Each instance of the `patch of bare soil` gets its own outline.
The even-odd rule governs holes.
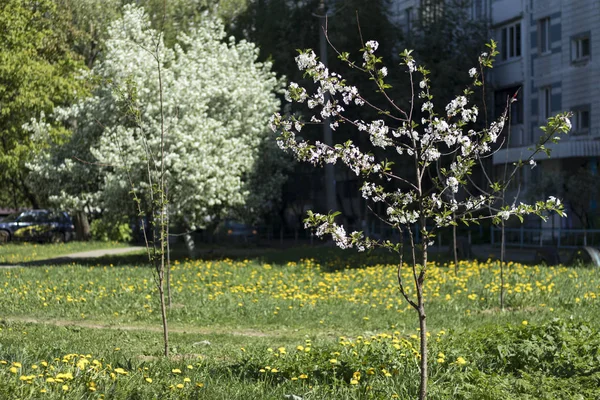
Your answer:
[[[141,331],[162,332],[162,326],[134,325],[108,325],[90,321],[74,320],[50,319],[46,320],[28,317],[9,317],[1,319],[10,322],[18,322],[50,325],[64,327],[76,327],[94,329],[106,329],[130,331]],[[208,328],[195,328],[169,328],[169,333],[184,333],[209,334],[220,334],[236,336],[259,337],[281,336],[278,332],[272,332],[267,333],[260,331],[251,329],[233,330],[228,330],[225,328],[212,329]]]
[[[503,311],[501,308],[497,307],[489,308],[482,310],[478,311],[477,313],[486,315],[487,314],[496,314],[504,312],[519,312],[532,313],[537,311],[540,309],[537,307],[530,306],[528,307],[519,308],[505,307]]]

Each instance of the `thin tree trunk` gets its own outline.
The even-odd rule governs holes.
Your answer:
[[[457,242],[457,238],[456,225],[453,225],[453,246],[454,264],[455,262],[454,269],[455,275],[459,274],[458,273],[458,257]],[[453,216],[454,220],[456,219],[455,214]]]
[[[166,231],[167,243],[166,242],[167,248],[167,267],[166,271],[167,289],[167,300],[169,309],[170,309],[172,305],[171,288],[171,284],[170,286],[171,280],[171,256],[170,252],[169,229],[169,225],[167,221]],[[167,219],[168,221],[168,216]]]
[[[500,266],[500,279],[501,283],[500,292],[500,307],[503,312],[504,308],[504,271],[505,249],[505,226],[502,220],[501,229],[501,243]]]
[[[165,357],[169,355],[168,344],[168,330],[166,306],[164,292],[165,254],[165,235],[167,224],[167,203],[166,194],[165,171],[165,130],[164,123],[163,92],[161,66],[157,55],[157,63],[159,86],[160,114],[161,129],[160,152],[160,210],[161,214],[160,221],[160,253],[161,257],[160,264],[160,288],[162,320],[163,324],[164,350]]]
[[[167,320],[167,314],[165,298],[164,287],[164,275],[159,277],[159,284],[158,286],[160,299],[162,324],[163,328],[164,356],[168,358],[169,352],[169,336]],[[164,256],[160,262],[164,264]]]
[[[423,264],[417,282],[418,309],[420,333],[420,368],[421,372],[420,377],[419,400],[425,400],[427,397],[428,371],[427,329],[426,316],[423,293],[423,287],[425,276],[428,259],[428,245],[425,231],[423,234]]]
[[[420,332],[420,353],[421,357],[420,362],[420,366],[421,372],[420,377],[419,400],[425,400],[427,396],[428,367],[427,364],[428,360],[427,341],[427,334],[426,315],[422,295],[419,295],[419,305],[418,309]]]

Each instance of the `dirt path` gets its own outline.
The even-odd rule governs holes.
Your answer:
[[[62,258],[78,259],[93,258],[100,257],[108,255],[115,255],[127,253],[137,251],[146,250],[146,248],[142,246],[134,246],[132,247],[118,248],[108,249],[104,249],[88,251],[84,252],[74,253],[59,257]]]
[[[28,317],[4,317],[2,321],[37,324],[41,324],[53,326],[66,327],[76,327],[92,329],[107,329],[112,330],[135,331],[162,332],[162,326],[136,325],[115,325],[103,324],[92,321],[53,319],[46,320]],[[255,337],[269,337],[282,336],[288,332],[269,331],[268,333],[252,329],[238,329],[216,328],[176,328],[169,328],[169,333],[179,333],[202,334],[206,335],[211,334],[219,334],[236,336]]]
[[[118,248],[93,250],[89,251],[68,254],[61,256],[50,258],[42,259],[15,264],[0,264],[0,268],[17,268],[61,263],[64,264],[78,261],[79,260],[95,258],[112,255],[119,255],[144,250],[147,248],[140,246],[133,246],[132,247]]]

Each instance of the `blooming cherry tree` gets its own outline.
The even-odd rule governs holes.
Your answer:
[[[281,148],[294,154],[297,159],[317,165],[342,163],[362,180],[361,195],[370,203],[381,203],[385,212],[376,216],[399,233],[399,242],[373,239],[358,231],[349,233],[335,221],[336,213],[325,215],[309,212],[305,227],[315,228],[318,236],[329,235],[341,249],[355,248],[359,251],[380,247],[397,252],[399,256],[397,279],[401,294],[418,313],[420,333],[420,360],[421,378],[419,399],[425,399],[427,391],[427,326],[423,292],[428,266],[428,249],[439,230],[463,222],[469,224],[490,218],[497,222],[515,216],[519,218],[531,214],[543,216],[543,212],[554,211],[562,215],[562,204],[554,197],[532,204],[512,204],[498,208],[498,204],[508,182],[492,182],[485,189],[470,184],[469,177],[482,159],[491,155],[501,144],[503,130],[508,118],[507,111],[484,129],[475,130],[474,125],[479,116],[479,108],[468,101],[474,88],[483,84],[481,77],[497,53],[494,42],[489,43],[489,52],[481,54],[478,66],[468,70],[473,85],[456,97],[438,114],[430,90],[429,71],[416,63],[409,50],[401,53],[402,67],[411,83],[412,94],[410,103],[404,108],[395,103],[385,80],[390,72],[376,54],[379,42],[367,41],[361,50],[362,61],[351,61],[349,53],[338,53],[340,59],[352,68],[368,74],[388,106],[385,110],[364,97],[338,73],[330,71],[311,50],[301,51],[296,60],[298,68],[314,81],[314,90],[309,91],[295,83],[290,84],[286,93],[288,101],[305,104],[309,118],[304,120],[296,116],[272,115],[270,126],[279,133],[278,142]],[[374,153],[360,148],[350,140],[330,146],[320,142],[311,142],[297,138],[306,123],[318,123],[329,117],[332,130],[346,124],[369,137],[372,150],[381,149],[409,159],[414,166],[410,175],[397,170],[392,162],[375,158]],[[545,143],[559,139],[558,134],[570,130],[568,114],[560,114],[550,120],[542,138],[533,150],[530,158],[515,165],[515,169],[527,164],[537,152],[546,151]],[[364,106],[375,109],[380,117],[366,122],[356,117]],[[409,245],[410,263],[404,263],[404,242]],[[410,268],[412,280],[406,283],[402,273],[404,268]],[[419,229],[422,240],[420,253],[414,227]],[[492,213],[479,213],[491,209]]]
[[[55,110],[53,117],[62,121],[71,129],[71,136],[55,142],[50,151],[39,155],[31,166],[34,171],[32,178],[38,189],[57,203],[72,209],[90,208],[116,213],[137,214],[129,193],[134,190],[140,199],[145,199],[160,176],[159,160],[154,156],[164,151],[164,173],[168,191],[169,214],[194,226],[203,226],[210,220],[240,209],[244,211],[258,208],[279,196],[285,176],[275,173],[261,176],[261,185],[254,185],[253,175],[262,159],[269,159],[276,171],[280,160],[260,155],[273,134],[266,127],[269,116],[279,108],[280,102],[276,95],[283,85],[271,70],[271,64],[257,62],[258,50],[252,43],[226,38],[223,26],[215,18],[205,15],[201,22],[186,34],[180,34],[177,44],[172,48],[165,47],[160,33],[151,29],[149,19],[141,8],[126,5],[123,17],[109,26],[104,59],[93,69],[93,77],[101,83],[93,96],[68,108]],[[39,140],[49,140],[42,120],[31,123],[31,129]],[[129,211],[123,204],[130,204]]]

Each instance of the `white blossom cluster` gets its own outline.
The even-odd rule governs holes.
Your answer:
[[[363,251],[367,249],[367,244],[362,233],[355,231],[348,235],[347,234],[344,227],[334,222],[330,221],[328,217],[321,214],[316,213],[311,215],[311,218],[305,222],[305,229],[316,227],[315,234],[318,237],[322,237],[328,234],[330,234],[336,245],[342,249],[347,249],[355,247],[359,251]]]
[[[374,202],[381,202],[385,201],[385,200],[388,195],[381,186],[378,186],[374,183],[364,182],[361,188],[362,196],[364,199],[373,201]]]
[[[76,199],[80,206],[85,203],[107,211],[124,212],[123,204],[131,204],[132,182],[141,197],[149,192],[160,176],[161,118],[159,66],[161,70],[164,125],[165,168],[169,191],[169,205],[172,215],[185,216],[190,224],[201,227],[208,218],[223,214],[235,208],[258,208],[280,193],[279,186],[284,178],[283,174],[271,172],[281,170],[279,151],[262,152],[269,148],[267,120],[280,106],[276,94],[283,86],[271,70],[271,64],[258,62],[258,49],[250,43],[227,38],[223,26],[218,20],[207,17],[187,34],[181,34],[176,45],[172,49],[165,47],[159,34],[150,28],[149,19],[141,8],[125,5],[122,19],[110,25],[103,59],[92,72],[108,84],[98,89],[92,97],[66,109],[56,109],[55,118],[78,122],[70,139],[38,157],[32,166],[36,189],[50,191],[60,188],[64,191],[53,195],[63,205]],[[253,185],[249,179],[262,162],[274,162],[269,173],[261,177],[260,185]],[[289,94],[301,99],[307,97],[305,89],[292,85]],[[139,115],[126,115],[126,109],[139,110]]]
[[[472,194],[461,190],[479,159],[492,154],[501,136],[507,117],[507,111],[486,129],[476,130],[472,128],[479,116],[479,107],[469,104],[468,91],[456,97],[445,107],[443,115],[437,114],[429,88],[427,72],[416,64],[408,50],[401,55],[411,78],[421,89],[408,112],[400,110],[399,116],[393,113],[399,109],[391,100],[390,110],[382,110],[365,101],[354,86],[347,86],[339,74],[329,72],[316,58],[313,51],[304,51],[296,59],[298,67],[312,77],[318,88],[311,94],[304,92],[295,84],[290,84],[290,100],[301,103],[306,100],[313,113],[309,119],[314,122],[333,117],[332,128],[343,122],[353,126],[360,132],[367,135],[373,148],[393,149],[400,155],[413,159],[416,166],[416,177],[407,177],[392,171],[386,163],[377,163],[374,156],[366,153],[349,141],[342,145],[328,146],[318,142],[314,144],[296,140],[295,120],[276,114],[271,121],[271,128],[279,134],[278,143],[282,149],[293,152],[298,159],[316,164],[334,163],[339,159],[356,174],[366,179],[360,189],[363,198],[369,201],[385,204],[385,215],[379,216],[393,226],[406,228],[418,222],[423,225],[431,221],[439,228],[454,224],[457,220],[476,221],[483,217],[473,214],[483,210],[498,210],[488,217],[505,220],[514,215],[539,214],[551,210],[561,211],[562,205],[554,198],[528,206],[524,204],[495,209],[502,186],[496,186],[488,192]],[[367,41],[363,50],[363,69],[379,85],[380,93],[386,90],[381,83],[388,74],[387,68],[378,66],[380,59],[374,56],[380,44],[375,41]],[[345,231],[323,215],[316,220],[311,219],[312,226],[317,226],[317,235],[330,233],[339,247],[350,248]],[[354,103],[371,107],[384,117],[369,121],[346,117],[344,106]],[[395,180],[410,190],[389,190],[371,180],[371,174],[388,182]],[[427,194],[423,189],[426,173],[434,170],[433,187]],[[472,68],[468,72],[474,83],[479,85],[477,68]],[[412,119],[414,110],[420,110],[423,116],[418,126]],[[487,66],[490,56],[486,52],[480,56],[481,66]],[[451,157],[444,167],[440,168],[443,155]],[[358,243],[357,232],[353,232],[351,242]],[[567,119],[558,123],[566,126],[571,122]],[[422,74],[421,80],[414,79],[415,74]],[[367,246],[373,242],[362,241]]]

